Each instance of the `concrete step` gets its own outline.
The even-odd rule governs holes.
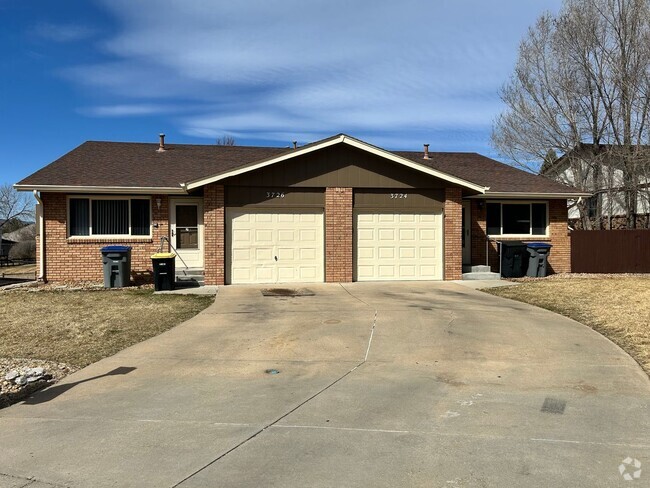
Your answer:
[[[487,272],[488,273],[492,272],[492,270],[490,266],[484,265],[477,265],[475,266],[471,266],[471,268],[469,272],[478,273],[483,273]]]
[[[500,280],[500,276],[499,273],[485,272],[471,272],[467,273],[462,273],[462,280]]]
[[[204,268],[176,268],[175,279],[176,277],[176,288],[186,288],[204,286]]]
[[[204,269],[202,268],[182,268],[176,267],[176,275],[179,276],[194,276],[192,277],[201,276],[201,278],[204,274]]]

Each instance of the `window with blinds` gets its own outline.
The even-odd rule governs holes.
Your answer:
[[[69,198],[69,236],[151,236],[151,213],[150,198],[113,198],[109,199],[91,198]]]

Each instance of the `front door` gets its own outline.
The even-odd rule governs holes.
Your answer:
[[[462,209],[462,261],[462,265],[471,265],[471,201],[464,201]]]
[[[170,241],[177,253],[176,264],[177,269],[192,268],[203,268],[203,216],[202,201],[199,199],[173,199],[170,203]]]

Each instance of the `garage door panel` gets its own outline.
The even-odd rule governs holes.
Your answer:
[[[386,280],[433,280],[442,279],[442,217],[441,212],[420,213],[407,211],[388,213],[358,210],[355,216],[355,279],[359,281]]]
[[[402,259],[412,259],[416,258],[417,252],[416,248],[414,247],[400,247],[399,250],[399,258]]]
[[[419,250],[421,259],[433,259],[437,257],[436,249],[433,247],[421,247]]]
[[[232,208],[227,210],[228,254],[227,258],[226,283],[234,283],[316,282],[324,280],[324,231],[322,210],[312,209],[284,209],[280,212],[271,210],[246,211]]]
[[[374,229],[359,229],[358,232],[358,240],[361,241],[373,241],[374,239]]]
[[[380,259],[394,259],[395,255],[395,248],[393,247],[380,247],[378,250],[378,255]]]

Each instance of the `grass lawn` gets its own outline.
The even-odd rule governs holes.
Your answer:
[[[612,276],[603,277],[579,277],[561,278],[551,277],[546,279],[524,282],[516,286],[487,289],[482,291],[499,296],[524,302],[562,314],[591,327],[617,344],[635,359],[650,375],[650,277]]]
[[[13,358],[32,358],[64,363],[77,367],[82,367],[111,355],[129,346],[159,334],[192,317],[213,302],[213,297],[185,295],[154,295],[152,290],[136,289],[132,290],[54,291],[38,291],[14,290],[0,294],[0,357]]]

